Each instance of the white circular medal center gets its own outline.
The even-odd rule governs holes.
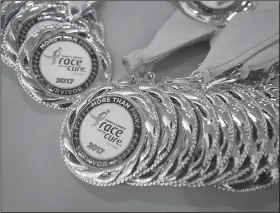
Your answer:
[[[210,8],[217,9],[221,9],[226,8],[230,6],[235,2],[233,1],[201,1],[201,3]]]
[[[42,21],[41,21],[32,26],[27,33],[27,37],[31,35],[37,31],[38,30],[40,30],[47,26],[57,24],[61,22],[54,20],[44,20]]]
[[[132,139],[134,130],[134,125],[133,120],[129,112],[124,107],[114,103],[105,103],[98,106],[91,110],[85,117],[81,125],[80,130],[80,142],[85,152],[89,154],[93,158],[101,160],[111,159],[121,154],[129,145]]]
[[[76,43],[71,41],[59,41],[50,45],[43,51],[41,56],[39,60],[39,64],[40,70],[45,79],[52,85],[58,88],[65,89],[69,89],[77,87],[84,83],[87,80],[91,73],[92,67],[92,63],[91,58],[87,51],[83,47]]]

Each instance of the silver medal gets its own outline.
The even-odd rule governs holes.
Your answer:
[[[46,106],[61,110],[65,110],[80,96],[94,86],[108,82],[111,78],[111,60],[108,56],[109,54],[104,46],[95,37],[90,34],[88,30],[75,24],[66,23],[64,24],[48,26],[41,30],[35,32],[25,41],[19,51],[17,58],[18,70],[17,69],[18,78],[22,86],[31,97],[38,102]]]
[[[61,149],[64,160],[69,170],[82,180],[90,184],[101,186],[108,186],[118,184],[131,179],[145,169],[156,153],[159,136],[159,121],[155,107],[147,95],[136,88],[122,84],[116,83],[111,83],[94,89],[89,96],[81,99],[73,105],[67,114],[62,126],[61,135]]]
[[[49,1],[37,4],[23,9],[15,16],[11,20],[5,31],[3,39],[4,51],[4,55],[7,59],[9,65],[15,69],[17,69],[16,64],[16,57],[21,46],[26,38],[38,30],[43,29],[45,26],[57,24],[69,21],[69,15],[67,12],[67,3],[59,1],[54,3]],[[96,31],[95,26],[87,16],[77,19],[74,23],[88,29],[90,33],[95,35],[96,39],[100,40],[99,34]]]

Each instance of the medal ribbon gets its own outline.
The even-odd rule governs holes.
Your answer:
[[[156,63],[157,63],[180,48],[192,45],[199,42],[210,40],[211,48],[206,58],[200,65],[196,71],[202,74],[204,83],[207,83],[225,71],[242,63],[240,78],[246,78],[251,70],[257,68],[264,68],[269,67],[277,61],[279,61],[279,11],[278,6],[273,8],[273,4],[268,8],[264,1],[261,9],[251,11],[241,12],[234,16],[224,29],[217,29],[212,26],[201,23],[190,18],[178,9],[157,33],[149,45],[145,48],[133,51],[123,58],[123,64],[129,72],[138,75],[152,71]]]

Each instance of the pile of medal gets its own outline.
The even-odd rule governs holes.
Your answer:
[[[206,84],[197,76],[176,79],[166,78],[159,82],[155,82],[154,73],[130,73],[130,79],[111,82],[111,58],[104,43],[104,26],[97,17],[95,9],[96,2],[88,1],[81,11],[70,6],[71,1],[46,1],[42,2],[28,1],[1,1],[1,32],[2,50],[1,59],[9,66],[16,70],[20,84],[30,97],[42,105],[60,110],[68,110],[62,125],[60,139],[61,154],[69,170],[80,179],[90,184],[98,186],[111,186],[123,183],[136,186],[151,186],[155,185],[181,187],[196,187],[215,186],[224,190],[242,192],[258,190],[277,183],[279,178],[279,94],[278,63],[266,70],[258,70],[242,80],[231,73],[238,73],[238,68],[226,71],[211,82]]]
[[[171,79],[167,78],[158,83],[154,82],[154,76],[151,72],[140,78],[132,78],[128,81],[119,81],[106,84],[92,90],[90,94],[74,104],[68,112],[63,124],[61,134],[61,150],[66,164],[71,172],[85,182],[99,186],[110,186],[122,183],[137,186],[149,186],[156,185],[182,187],[200,187],[212,185],[224,190],[242,192],[258,190],[277,183],[279,178],[279,85],[271,80],[272,76],[277,76],[274,71],[270,71],[270,80],[263,84],[264,79],[240,80],[229,77],[219,77],[208,84],[204,84],[192,78]],[[276,70],[274,65],[270,70]]]

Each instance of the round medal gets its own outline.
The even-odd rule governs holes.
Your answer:
[[[23,87],[32,98],[46,106],[58,109],[65,109],[69,107],[76,98],[93,86],[98,83],[103,83],[109,81],[111,77],[110,61],[109,54],[98,40],[97,40],[85,29],[74,24],[66,23],[65,24],[49,26],[31,35],[23,44],[19,51],[17,59],[17,63],[19,67],[18,72],[18,78]]]
[[[74,104],[68,112],[62,127],[61,136],[61,147],[63,156],[66,164],[70,170],[79,178],[93,185],[106,186],[118,184],[129,180],[140,173],[152,159],[156,152],[159,135],[159,130],[158,126],[159,122],[155,107],[146,95],[140,91],[123,85],[110,83],[92,90],[92,93],[87,97],[81,99]]]
[[[21,46],[27,37],[31,35],[35,32],[47,26],[61,23],[69,21],[69,15],[67,12],[67,3],[59,1],[55,3],[49,2],[40,3],[24,9],[19,12],[16,16],[12,18],[10,22],[5,31],[4,38],[3,36],[5,50],[3,55],[8,59],[8,63],[16,70],[16,57]],[[98,33],[97,33],[95,24],[90,20],[88,16],[84,16],[74,21],[74,23],[88,29],[93,36],[94,34],[95,40],[101,40]],[[95,16],[94,14],[91,16]]]

